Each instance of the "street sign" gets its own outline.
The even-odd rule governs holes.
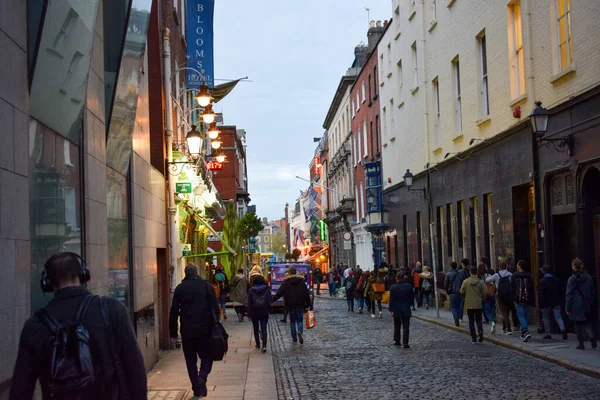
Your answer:
[[[191,244],[184,244],[183,247],[182,252],[182,256],[188,256],[192,254],[192,251]]]
[[[188,194],[192,192],[192,186],[191,182],[176,182],[176,183],[175,193]]]
[[[215,171],[222,170],[223,168],[223,163],[222,163],[215,161],[211,161],[207,162],[207,168],[211,171]]]
[[[343,237],[345,241],[349,241],[351,240],[351,236],[352,236],[350,232],[344,232]]]

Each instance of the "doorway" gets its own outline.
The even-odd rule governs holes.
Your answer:
[[[581,188],[582,200],[580,203],[580,220],[582,228],[582,247],[579,256],[583,261],[587,272],[592,276],[598,294],[600,294],[600,288],[598,288],[598,276],[600,269],[600,170],[595,166],[589,168],[584,175]]]
[[[533,187],[531,184],[517,186],[512,188],[513,210],[514,253],[514,260],[506,260],[515,267],[518,260],[523,259],[530,260],[530,266],[537,266],[535,218]],[[531,275],[536,276],[533,270]]]
[[[171,299],[171,293],[170,289],[171,285],[171,281],[167,259],[167,252],[165,248],[156,248],[157,266],[157,275],[158,297],[159,311],[158,309],[159,323],[159,345],[161,350],[167,350],[170,348],[169,325],[169,315]]]

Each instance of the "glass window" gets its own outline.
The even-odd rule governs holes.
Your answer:
[[[440,101],[439,86],[439,82],[437,78],[433,81],[434,101],[436,124],[436,143],[438,146],[441,145],[441,131],[440,108]]]
[[[556,16],[557,15],[558,50],[559,58],[558,56],[559,68],[560,70],[564,69],[572,64],[573,62],[572,37],[571,32],[570,5],[570,0],[557,0],[556,4],[557,8]]]
[[[31,260],[32,265],[31,282],[31,311],[33,312],[46,305],[47,301],[44,295],[39,289],[39,283],[45,262],[56,253],[66,251],[82,254],[81,232],[82,224],[82,201],[79,148],[60,135],[35,120],[30,120],[30,180],[30,208]],[[69,162],[64,158],[68,154]],[[51,296],[46,295],[50,300]]]
[[[418,60],[417,47],[417,43],[415,42],[411,45],[413,59],[414,79],[414,87],[417,87],[419,83],[418,70]]]
[[[521,8],[520,1],[518,0],[509,6],[510,19],[509,24],[509,42],[511,69],[511,90],[513,98],[519,97],[525,93],[524,55],[522,35],[521,18]]]
[[[454,72],[454,78],[455,100],[455,112],[456,126],[457,132],[462,132],[462,107],[461,96],[460,73],[460,66],[458,56],[453,64]]]
[[[489,107],[488,82],[487,59],[487,51],[486,38],[485,33],[479,37],[480,60],[481,72],[481,109],[483,115],[489,115],[490,112]]]
[[[126,177],[111,168],[107,167],[107,191],[108,245],[109,295],[119,300],[129,309],[131,304],[130,293],[129,243],[128,190]]]

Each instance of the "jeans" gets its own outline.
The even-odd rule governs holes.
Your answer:
[[[467,313],[469,320],[469,328],[472,340],[473,341],[477,340],[475,329],[475,322],[477,325],[477,330],[481,341],[483,337],[483,328],[482,313],[482,309],[467,309]]]
[[[495,322],[496,308],[496,303],[495,298],[490,298],[488,299],[484,299],[483,305],[484,307],[484,311],[485,315],[490,322]]]
[[[427,308],[429,306],[430,298],[430,294],[428,293],[423,293],[423,306],[424,304]]]
[[[251,318],[253,326],[255,340],[256,342],[256,346],[259,347],[261,346],[259,331],[259,326],[262,333],[262,348],[266,348],[267,340],[267,328],[269,317],[268,315],[263,317],[253,317]]]
[[[451,310],[455,323],[460,319],[462,319],[463,309],[463,299],[461,295],[459,294],[450,294],[450,306]]]
[[[330,297],[332,297],[336,296],[336,292],[337,292],[336,286],[334,282],[330,282],[328,285],[329,293]]]
[[[357,305],[359,309],[363,309],[364,308],[364,304],[365,300],[364,297],[360,297],[358,298],[357,299]]]
[[[319,295],[320,295],[320,290],[321,282],[319,281],[317,282],[316,283],[316,294]]]
[[[354,298],[352,294],[346,294],[347,304],[350,308],[351,311],[354,311]]]
[[[402,328],[402,343],[408,346],[409,336],[410,317],[394,317],[394,343],[400,343],[400,328]]]
[[[297,333],[302,333],[303,331],[304,318],[304,313],[302,309],[289,309],[290,317],[290,323],[291,335],[294,342],[298,341],[297,340]]]
[[[515,305],[511,297],[505,298],[499,297],[498,299],[499,309],[502,315],[503,319],[503,329],[507,330],[511,328],[511,321],[509,317],[512,312],[512,318],[513,326],[515,327],[519,326],[519,321],[517,317]]]
[[[528,318],[529,304],[523,303],[515,303],[517,314],[521,328],[521,332],[523,333],[528,332]]]
[[[217,301],[221,308],[223,316],[224,315],[226,315],[226,302],[227,296],[225,293],[221,293],[217,298]]]
[[[561,331],[561,332],[565,330],[565,326],[562,318],[560,305],[553,307],[549,307],[542,309],[543,321],[545,332],[548,336],[551,332],[551,315],[554,315],[555,320]]]
[[[204,337],[202,338],[182,338],[182,346],[187,368],[190,381],[193,389],[194,395],[198,396],[203,394],[202,392],[205,387],[205,383],[202,385],[199,379],[200,377],[206,382],[208,376],[212,370],[213,362],[212,358],[209,357],[208,347],[209,337]],[[199,357],[201,362],[200,370],[198,370],[197,361]]]

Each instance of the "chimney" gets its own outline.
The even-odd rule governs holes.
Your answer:
[[[370,27],[367,33],[368,41],[368,52],[370,53],[375,47],[379,41],[383,34],[385,30],[387,25],[387,20],[383,26],[381,20],[377,21],[370,21]]]

